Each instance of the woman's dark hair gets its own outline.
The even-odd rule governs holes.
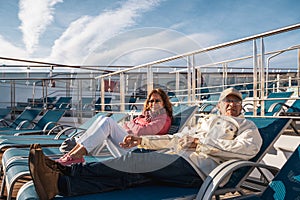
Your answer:
[[[162,99],[164,104],[164,109],[165,107],[168,116],[172,118],[173,116],[172,105],[167,94],[166,95],[165,91],[160,88],[156,88],[158,89],[153,89],[148,96],[144,104],[144,111],[149,110],[150,110],[150,107],[149,102],[151,97],[154,93],[159,94]]]

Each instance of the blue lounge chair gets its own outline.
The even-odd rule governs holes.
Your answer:
[[[28,162],[28,158],[29,150],[28,148],[11,148],[5,151],[6,155],[6,158],[11,158],[7,160],[3,159],[5,160],[7,165],[6,168],[2,168],[3,172],[2,179],[0,197],[4,198],[4,194],[6,185],[7,185],[7,196],[6,194],[7,199],[11,199],[14,185],[18,180],[19,178],[24,177],[28,174],[22,172],[23,166],[26,166]],[[50,147],[46,147],[42,149],[46,152],[44,153],[51,157],[57,157],[61,155],[59,150],[58,148]],[[19,177],[10,177],[14,174],[15,174]],[[5,172],[8,171],[8,173]],[[12,157],[7,157],[10,156]]]
[[[170,99],[169,99],[172,104],[178,103],[179,101],[178,97],[174,96],[175,97],[170,97]]]
[[[11,109],[7,108],[0,108],[0,120],[3,119],[8,116],[8,115],[11,111]]]
[[[164,186],[148,186],[146,187],[139,187],[126,190],[122,191],[116,191],[111,193],[111,195],[106,193],[102,193],[97,195],[89,195],[81,197],[73,197],[69,199],[73,199],[88,198],[111,199],[115,198],[117,199],[121,197],[127,199],[134,198],[134,195],[142,194],[146,191],[156,191],[156,193],[149,195],[149,199],[159,199],[170,198],[170,199],[182,197],[190,198],[194,198],[199,190],[198,188],[189,188],[185,190],[183,188]],[[283,132],[289,125],[291,121],[290,119],[266,118],[248,118],[256,124],[259,129],[261,135],[263,139],[263,144],[259,152],[251,161],[255,162],[259,162],[273,145]],[[230,180],[222,189],[226,188],[226,192],[229,190],[235,191],[239,190],[240,185],[245,178],[250,174],[251,170],[247,169],[243,169],[233,174]],[[225,191],[219,190],[220,194]],[[232,163],[229,160],[228,163]],[[175,192],[173,193],[169,191]]]
[[[26,109],[12,122],[7,122],[6,120],[2,119],[0,121],[4,127],[0,127],[0,135],[1,133],[1,132],[9,130],[19,130],[23,128],[27,128],[36,117],[41,113],[41,109]]]
[[[112,98],[110,97],[105,97],[104,100],[105,107],[105,111],[111,111],[111,104],[110,106]],[[101,97],[99,97],[95,103],[95,111],[101,111]]]
[[[71,106],[72,97],[59,97],[59,99],[54,103],[53,108],[53,109],[57,109],[68,110],[72,107]]]
[[[211,199],[213,195],[218,196],[224,194],[228,192],[238,192],[242,193],[242,185],[248,176],[254,169],[248,168],[243,168],[239,170],[234,172],[231,176],[229,181],[225,185],[221,187],[216,183],[214,179],[220,172],[224,168],[231,165],[233,163],[238,161],[234,160],[231,160],[223,163],[210,173],[210,176],[206,179],[201,188],[198,194],[197,198],[202,199]],[[289,125],[291,123],[291,119],[283,118],[268,118],[252,117],[248,118],[253,121],[259,129],[260,134],[263,140],[262,146],[258,154],[253,158],[249,160],[252,162],[259,163],[265,155],[277,140],[283,132]]]
[[[65,138],[69,137],[73,137],[77,134],[79,134],[83,131],[87,130],[96,119],[100,116],[108,115],[108,113],[102,112],[104,113],[99,113],[86,122],[80,126],[78,127],[68,126],[59,133],[56,135],[25,135],[24,137],[20,137],[24,140],[27,138],[32,141],[36,141],[40,139],[45,139],[49,140],[60,139],[60,141],[59,145],[63,142]],[[2,167],[5,168],[9,165],[11,161],[15,160],[21,157],[27,157],[28,155],[28,148],[23,149],[21,148],[12,147],[7,150],[7,151],[3,152],[2,159]],[[115,120],[121,120],[121,116],[116,115]],[[15,141],[15,137],[19,137],[21,136],[14,136],[10,138],[14,141]],[[61,155],[61,152],[56,147],[57,151],[57,154]],[[64,135],[67,137],[62,137],[60,136]]]
[[[75,105],[77,112],[81,114],[79,116],[85,117],[88,118],[92,117],[94,114],[94,98],[92,97],[82,97]]]
[[[293,119],[291,126],[295,133],[299,134],[298,129],[296,127],[296,121],[299,121],[298,117],[300,116],[300,99],[296,99],[291,105],[288,105],[284,103],[283,102],[282,107],[283,107],[282,112],[279,113],[280,116],[287,116]]]
[[[300,99],[296,99],[291,105],[283,104],[283,106],[285,109],[284,108],[282,113],[280,113],[280,115],[287,116],[299,116],[300,114]]]
[[[61,134],[67,135],[66,131],[67,132],[68,132],[71,137],[76,135],[83,131],[88,129],[95,120],[100,116],[108,115],[108,113],[102,112],[103,113],[99,113],[90,119],[88,120],[80,126],[78,127],[68,126],[61,131],[58,135],[63,135]],[[13,151],[11,147],[11,149],[7,149],[10,151],[5,151],[2,156],[2,163],[9,164],[8,160],[11,160],[13,157],[18,156],[25,157],[23,156],[28,156],[28,148],[24,150],[26,150],[25,154],[23,153],[24,149],[20,150],[20,153],[15,147]],[[48,139],[54,139],[57,135],[43,135],[39,137],[41,138]],[[27,135],[25,136],[29,138],[32,140],[37,139],[36,137],[39,135]],[[20,136],[16,136],[14,137],[18,137]],[[20,149],[22,148],[17,148]]]
[[[57,199],[70,199],[74,200],[81,199],[118,199],[122,198],[127,199],[137,198],[148,199],[166,199],[185,198],[192,199],[196,197],[197,192],[199,192],[199,188],[184,188],[174,187],[163,185],[159,185],[155,186],[144,186],[104,193],[89,195],[80,196],[74,197],[57,197]],[[251,118],[258,127],[261,134],[263,138],[263,145],[260,151],[256,157],[252,159],[255,162],[260,160],[288,125],[290,121],[289,119],[263,118]],[[24,188],[20,189],[18,196],[22,199],[37,198],[36,194],[32,185],[32,183],[28,183]],[[239,171],[239,173],[234,173],[231,178],[228,186],[235,184],[234,188],[239,187],[240,181],[244,180],[245,175],[250,173],[249,168],[245,171]],[[26,187],[26,193],[23,189]],[[234,162],[232,161],[228,161],[229,163]]]
[[[188,106],[182,105],[184,106],[173,107],[173,118],[170,129],[169,128],[168,134],[174,134],[178,132],[181,132],[183,129],[194,115],[198,108],[198,106]],[[108,150],[114,157],[118,157],[122,155],[121,154],[118,149],[116,149],[114,144],[110,141],[105,141],[102,147],[103,150],[105,146]]]
[[[37,142],[44,146],[60,146],[63,141],[67,138],[73,137],[79,134],[83,134],[86,129],[82,127],[89,127],[94,120],[103,113],[98,113],[97,115],[90,120],[85,123],[80,127],[79,128],[75,127],[72,127],[64,125],[59,125],[55,126],[49,131],[48,135],[7,135],[9,136],[5,135],[0,136],[0,151],[4,151],[9,148],[14,147],[18,147],[20,148],[25,147],[29,147],[31,143]],[[129,115],[121,113],[117,113],[110,116],[111,117],[118,122],[122,120]],[[61,128],[62,127],[67,127],[59,132],[59,133],[51,135],[52,134],[50,134],[53,129]],[[42,133],[40,130],[29,130],[25,132],[28,133],[35,134]]]
[[[116,200],[119,199],[141,199],[145,200],[168,199],[174,199],[174,196],[179,198],[177,199],[185,199],[183,197],[197,192],[197,189],[191,188],[185,188],[163,187],[154,187],[142,186],[140,187],[123,190],[98,194],[94,194],[81,196],[67,197],[59,197],[59,196],[55,198],[56,200],[63,199],[77,200],[96,199]],[[37,195],[32,181],[29,181],[22,186],[18,192],[16,200],[39,200],[39,197]]]
[[[95,107],[93,106],[94,98],[92,97],[82,97],[81,102],[82,108],[80,109],[85,110],[91,110]]]
[[[264,113],[265,111],[265,116],[272,116],[280,112],[282,108],[284,103],[286,103],[288,99],[293,93],[294,92],[273,92],[275,93],[270,93],[265,101],[265,106]],[[258,107],[257,112],[258,115],[262,114],[261,113],[261,107]],[[248,115],[253,115],[253,112],[246,112],[243,114]],[[250,104],[245,104],[244,107],[248,105]]]
[[[1,190],[3,194],[5,183],[7,183],[7,190],[10,198],[13,188],[16,181],[21,178],[28,173],[28,167],[24,165],[25,160],[20,161],[20,157],[27,157],[28,153],[27,149],[27,155],[23,155],[26,154],[26,150],[22,149],[23,150],[16,150],[12,151],[8,149],[8,150],[3,153],[2,161],[3,165],[4,176],[2,184],[2,188]],[[173,128],[169,130],[176,131],[181,131],[182,129],[193,115],[196,110],[197,110],[197,106],[182,106],[177,108],[176,106],[174,119],[172,124]],[[89,162],[101,159],[106,159],[111,158],[111,154],[108,155],[104,152],[103,156],[97,157],[87,156],[86,159]],[[115,113],[111,116],[114,120],[119,121],[123,119],[125,115],[121,113]],[[85,123],[85,127],[88,128],[91,124],[93,120],[88,120],[89,123]],[[85,129],[82,126],[81,129]],[[40,140],[36,141],[40,143]],[[109,152],[112,153],[114,152]]]
[[[181,105],[181,106],[173,107],[173,118],[171,126],[168,132],[168,134],[174,134],[178,132],[181,132],[183,129],[194,115],[198,108],[198,106],[188,106]]]
[[[276,174],[276,175],[268,185],[262,193],[250,194],[229,198],[231,200],[285,200],[300,199],[300,169],[299,165],[300,161],[300,146],[299,146],[289,158],[284,165],[277,174],[276,173],[279,169],[271,166],[266,165],[259,163],[255,163],[247,161],[243,161],[237,162],[223,169],[227,174],[232,172],[232,171],[246,166],[251,167],[255,167],[261,169],[265,169],[269,170],[272,174]],[[203,199],[208,199],[207,197]],[[203,196],[207,194],[203,194]],[[220,180],[214,180],[219,181]]]
[[[10,169],[14,171],[19,170],[22,165],[26,165],[27,163],[27,159],[29,151],[29,149],[27,148],[22,148],[12,147],[14,148],[10,148],[3,152],[2,159],[2,163],[1,168],[4,173],[2,177],[1,197],[2,195],[3,197],[6,181],[8,181],[9,185],[13,185],[8,187],[8,194],[9,198],[11,195],[10,191],[11,192],[10,188],[12,188],[15,181],[14,182],[14,177],[11,177],[7,178],[6,173]],[[99,113],[85,123],[81,126],[77,128],[72,128],[74,134],[82,130],[86,130],[97,117],[101,115],[108,114],[106,113]],[[56,148],[45,148],[45,153],[47,153],[47,155],[61,155],[61,153],[57,147],[61,144],[63,140],[62,140],[58,143]],[[30,144],[33,141],[38,139],[37,136],[27,135],[25,137],[30,138]],[[43,138],[54,139],[53,135],[49,136],[45,135],[43,135],[39,138]],[[71,129],[71,127],[68,127],[63,131],[67,131]],[[14,136],[10,138],[16,137],[20,137],[24,139],[24,137],[19,136]],[[18,173],[18,176],[23,176]],[[17,169],[13,169],[16,167],[17,165]],[[8,177],[10,173],[8,173]]]
[[[132,110],[137,110],[137,106],[135,105],[137,98],[136,98],[132,96],[128,97],[125,97],[126,106],[125,106],[127,111],[128,109],[129,111]]]
[[[27,101],[27,105],[26,105],[27,107],[36,108],[48,108],[48,105],[52,105],[52,107],[55,100],[56,102],[56,97],[46,97],[42,98],[43,97],[39,98],[28,98]]]
[[[174,134],[182,131],[194,115],[198,108],[198,106],[190,106],[183,105],[179,106],[173,107],[173,118],[170,129],[169,128],[168,134]],[[110,144],[107,140],[102,147],[103,149],[105,145],[106,146],[109,153],[113,155],[115,157],[117,157],[121,155],[120,152],[113,147],[113,144]],[[94,160],[94,161],[98,161],[103,159],[103,157],[95,157],[89,156],[84,160],[89,160],[90,162]]]
[[[28,148],[11,148],[6,150],[3,154],[2,159],[2,165],[3,175],[1,189],[1,193],[3,197],[5,185],[6,185],[7,189],[8,198],[11,198],[12,193],[14,185],[18,180],[25,176],[29,175],[27,159],[29,152]],[[21,145],[27,145],[27,147],[35,140],[35,141],[39,142],[43,141],[43,146],[56,147],[56,148],[46,148],[45,154],[52,156],[59,157],[62,155],[58,149],[58,148],[65,139],[57,136],[55,137],[46,137],[49,138],[44,140],[32,138],[32,139],[26,142],[25,141],[21,142]],[[115,113],[112,115],[103,111],[102,113],[99,113],[79,127],[75,128],[75,132],[73,131],[68,137],[74,136],[82,131],[87,129],[98,117],[104,115],[112,117],[115,121],[119,122],[129,115],[122,113]],[[68,131],[74,127],[69,127],[64,130],[60,132]],[[47,136],[43,135],[45,139],[45,137]],[[61,135],[62,133],[58,134]],[[108,156],[111,157],[111,155]]]
[[[54,127],[64,114],[66,112],[63,110],[48,110],[38,121],[37,123],[33,123],[33,128],[22,129],[18,130],[4,130],[0,132],[0,138],[6,135],[10,135],[10,136],[14,135],[33,134],[43,134],[47,133],[50,129]]]
[[[208,97],[207,102],[203,102],[200,106],[199,109],[199,113],[202,113],[207,114],[213,112],[213,111],[217,104],[219,100],[220,95],[219,93],[217,94],[210,94],[209,99]]]

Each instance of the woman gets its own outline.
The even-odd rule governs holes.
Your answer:
[[[151,91],[144,104],[143,114],[128,122],[122,127],[118,125],[115,121],[108,117],[102,117],[98,118],[84,134],[76,141],[76,145],[72,150],[56,161],[64,165],[71,165],[69,164],[84,162],[83,155],[92,155],[94,156],[99,155],[105,141],[109,144],[108,146],[115,156],[120,156],[128,151],[119,147],[119,143],[123,141],[123,138],[129,134],[134,136],[151,135],[155,134],[160,135],[167,134],[171,125],[172,117],[172,106],[168,96],[166,94],[162,89],[158,88]]]

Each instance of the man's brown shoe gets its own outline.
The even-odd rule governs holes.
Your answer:
[[[41,149],[41,145],[39,144],[31,144],[30,147],[30,149]]]
[[[35,187],[36,191],[39,196],[40,200],[46,200],[54,198],[58,193],[58,189],[57,184],[59,176],[59,173],[54,170],[53,170],[46,165],[45,161],[45,157],[43,153],[41,148],[40,147],[39,149],[37,145],[33,145],[30,150],[29,157],[29,165],[30,171]]]
[[[66,166],[63,165],[59,163],[54,160],[51,159],[46,156],[45,157],[45,164],[51,169],[57,172],[58,172],[63,175],[70,175],[70,169],[71,171],[70,167]]]

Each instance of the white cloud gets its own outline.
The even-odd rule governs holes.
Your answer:
[[[121,34],[103,43],[87,57],[84,64],[93,65],[97,64],[118,65],[138,65],[157,60],[203,48],[203,44],[211,43],[216,38],[210,34],[201,34],[185,35],[179,32],[170,29],[156,28],[144,28],[142,29],[136,29]],[[186,61],[181,64],[185,65]]]
[[[63,2],[63,0],[20,0],[19,5],[19,18],[21,21],[20,29],[23,34],[23,41],[29,54],[32,54],[35,50],[39,42],[39,38],[41,34],[43,34],[47,27],[53,21],[54,7],[56,3]]]
[[[0,53],[1,57],[15,58],[17,56],[19,58],[26,57],[26,52],[22,49],[13,45],[7,41],[0,35],[0,43],[2,47],[6,47],[4,48],[0,48]],[[12,64],[12,63],[16,64],[16,63],[6,60],[1,60],[1,65],[4,64]]]
[[[110,38],[120,33],[126,29],[135,25],[135,21],[141,14],[150,10],[154,7],[158,5],[159,1],[155,0],[129,0],[123,4],[117,9],[104,12],[95,17],[87,16],[82,17],[70,24],[69,28],[64,32],[60,38],[56,40],[51,53],[50,59],[56,62],[72,64],[78,64],[83,63],[87,55],[104,42]]]
[[[192,34],[188,36],[190,38],[196,42],[201,48],[206,47],[217,44],[218,39],[219,41],[220,36],[216,34],[206,33],[194,33],[196,34]]]

